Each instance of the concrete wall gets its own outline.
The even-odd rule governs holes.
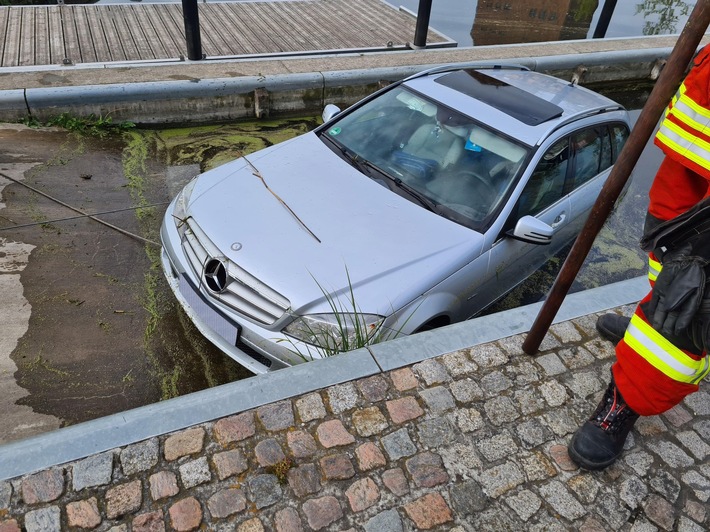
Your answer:
[[[433,62],[402,66],[391,66],[345,70],[284,73],[223,78],[114,83],[0,90],[0,121],[12,122],[33,117],[41,122],[65,112],[77,116],[111,116],[114,121],[131,121],[141,125],[191,124],[251,119],[257,117],[278,117],[298,115],[318,115],[326,104],[333,103],[345,107],[389,83],[438,64]],[[510,48],[506,58],[451,63],[462,67],[484,64],[518,64],[568,80],[577,80],[580,84],[595,89],[610,84],[654,81],[673,48],[661,47],[528,57],[510,57]],[[443,57],[424,54],[418,57],[432,62]],[[564,43],[557,43],[556,50],[564,49]],[[520,48],[521,55],[525,53],[525,48]]]

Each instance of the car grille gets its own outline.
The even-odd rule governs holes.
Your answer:
[[[219,250],[209,239],[192,218],[187,218],[182,238],[182,248],[196,276],[204,283],[204,266],[210,259],[221,258],[226,263],[230,280],[223,292],[217,293],[210,291],[210,296],[218,300],[241,314],[267,325],[273,324],[281,317],[290,306],[289,300],[261,282],[234,262],[227,260]]]

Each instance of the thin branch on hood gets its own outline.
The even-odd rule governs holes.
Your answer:
[[[320,243],[321,241],[306,225],[286,203],[283,199],[278,196],[267,184],[265,180],[256,167],[244,156],[242,157],[252,169],[254,171],[252,173],[261,180],[266,189],[290,212],[295,219],[308,231],[310,235]]]

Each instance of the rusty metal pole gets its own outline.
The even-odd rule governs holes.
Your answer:
[[[663,70],[639,116],[638,120],[632,131],[596,201],[586,222],[575,242],[522,346],[524,352],[531,355],[536,353],[541,343],[583,263],[596,237],[610,213],[629,176],[654,130],[662,113],[684,77],[687,68],[710,22],[710,0],[698,0]]]

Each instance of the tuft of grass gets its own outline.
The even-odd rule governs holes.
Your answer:
[[[271,466],[266,469],[266,471],[276,476],[280,484],[286,484],[288,480],[288,473],[290,469],[295,465],[289,458],[285,458],[272,466]]]
[[[372,323],[368,318],[371,314],[363,312],[356,301],[354,290],[348,270],[346,266],[347,287],[346,296],[342,299],[338,294],[329,292],[315,279],[314,280],[327,302],[335,322],[329,326],[325,324],[312,326],[306,321],[301,321],[301,338],[309,338],[305,342],[312,346],[321,357],[329,357],[344,352],[350,351],[386,341],[397,337],[417,310],[418,305],[398,330],[394,330],[382,328],[382,322]],[[281,339],[277,342],[289,342],[292,347],[291,351],[304,360],[312,360],[310,353],[303,353],[294,341]]]
[[[135,127],[134,123],[129,121],[115,122],[109,114],[105,116],[92,114],[87,117],[81,117],[75,116],[69,113],[62,113],[62,114],[49,118],[44,124],[34,117],[30,116],[19,121],[21,123],[30,127],[52,126],[61,127],[70,131],[85,135],[103,138],[109,134],[124,131]]]

